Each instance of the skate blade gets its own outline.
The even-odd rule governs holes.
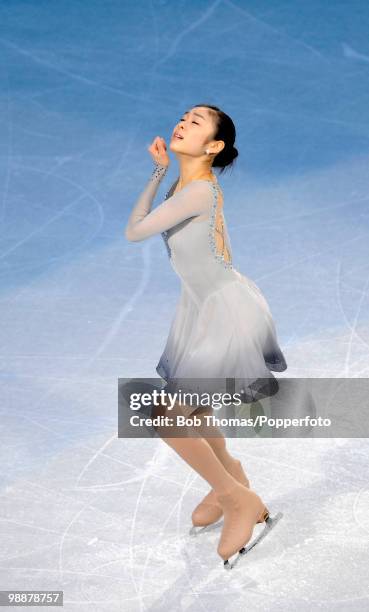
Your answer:
[[[253,541],[245,547],[241,548],[237,556],[233,562],[231,562],[228,560],[224,561],[224,568],[228,570],[233,569],[239,561],[241,557],[244,557],[256,544],[260,543],[261,540],[265,538],[268,533],[272,530],[283,516],[283,512],[279,512],[273,517],[269,516],[265,523],[264,529],[262,531]]]
[[[209,525],[201,527],[197,526],[192,526],[190,530],[189,531],[189,535],[192,537],[218,529],[219,527],[223,522],[224,521],[220,520],[215,523],[213,523]]]

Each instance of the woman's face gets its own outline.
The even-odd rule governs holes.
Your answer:
[[[183,114],[172,132],[172,136],[169,147],[172,152],[195,156],[206,155],[205,150],[212,141],[212,137],[215,129],[214,121],[209,111],[206,107],[195,107]]]

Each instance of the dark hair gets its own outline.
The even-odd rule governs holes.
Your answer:
[[[223,150],[216,155],[213,160],[212,167],[220,167],[220,173],[223,173],[226,167],[233,166],[234,159],[238,157],[238,151],[234,144],[236,136],[236,132],[234,124],[231,118],[219,108],[215,106],[206,104],[196,104],[195,107],[205,107],[213,111],[216,127],[213,139],[218,140],[223,140],[225,144]]]

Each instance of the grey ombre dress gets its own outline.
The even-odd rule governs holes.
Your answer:
[[[171,265],[181,281],[181,291],[164,349],[156,368],[157,372],[167,383],[165,389],[199,392],[225,392],[225,381],[233,380],[233,392],[239,392],[246,403],[274,393],[269,383],[276,380],[270,370],[281,372],[288,367],[278,343],[276,329],[269,306],[261,291],[253,281],[235,269],[232,263],[231,247],[222,205],[222,193],[217,181],[201,179],[192,181],[173,195],[178,179],[169,190],[164,201],[151,212],[151,206],[161,180],[166,173],[167,167],[155,163],[155,168],[145,188],[135,205],[129,219],[125,234],[127,240],[140,241],[160,232],[164,240]]]

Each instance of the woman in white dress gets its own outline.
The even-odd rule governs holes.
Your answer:
[[[233,267],[232,251],[224,213],[222,192],[212,168],[220,168],[221,174],[239,154],[234,146],[236,133],[232,119],[217,107],[201,103],[185,112],[173,129],[169,147],[179,162],[179,176],[170,189],[164,201],[151,211],[152,204],[159,185],[166,173],[170,162],[165,141],[157,136],[148,149],[155,164],[154,170],[131,212],[125,231],[125,237],[130,241],[140,241],[160,233],[164,240],[172,267],[181,280],[181,293],[164,350],[156,367],[158,374],[167,381],[166,390],[203,393],[216,392],[216,385],[209,389],[210,382],[233,378],[235,382],[234,392],[239,392],[246,403],[265,396],[265,387],[258,388],[257,381],[276,380],[270,370],[283,371],[288,367],[278,343],[275,325],[266,299],[254,282]],[[213,414],[213,408],[195,407],[178,403],[170,412],[170,416],[179,414],[201,416],[202,426],[191,429],[187,427],[185,437],[170,437],[170,430],[163,426],[157,429],[162,439],[210,484],[211,490],[192,513],[193,526],[210,525],[224,515],[223,527],[217,550],[227,568],[229,557],[244,547],[251,537],[255,523],[269,520],[269,512],[259,496],[253,491],[240,462],[229,454],[224,436],[215,428],[204,427],[205,415]],[[169,414],[165,405],[155,410],[155,416]]]

